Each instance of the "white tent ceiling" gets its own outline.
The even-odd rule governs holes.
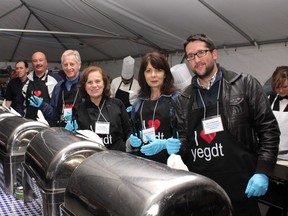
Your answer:
[[[183,43],[190,34],[198,32],[208,34],[214,41],[218,48],[233,48],[249,46],[254,46],[258,47],[264,44],[284,43],[288,42],[287,12],[288,4],[287,0],[202,0],[147,0],[143,1],[137,0],[0,0],[0,62],[13,62],[21,59],[30,60],[32,53],[38,50],[45,52],[49,62],[59,62],[61,55],[65,49],[76,49],[80,52],[83,62],[121,59],[128,55],[135,57],[152,50],[161,50],[168,53],[182,52],[183,48]]]

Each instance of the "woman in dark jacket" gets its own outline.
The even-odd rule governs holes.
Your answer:
[[[100,137],[107,148],[115,150],[125,151],[125,142],[130,133],[130,129],[129,118],[124,105],[119,99],[114,98],[110,98],[111,91],[110,90],[110,83],[107,75],[100,67],[90,66],[82,72],[79,84],[79,92],[82,98],[84,99],[83,102],[74,107],[72,111],[72,118],[73,120],[67,123],[66,128],[71,131],[79,129],[83,130],[87,129],[93,131]]]
[[[168,157],[172,154],[178,153],[181,145],[176,132],[176,125],[173,102],[179,94],[174,84],[174,80],[168,62],[162,54],[158,52],[149,52],[143,58],[140,67],[138,79],[140,87],[140,93],[137,99],[133,104],[131,116],[133,133],[130,137],[130,142],[127,142],[127,151],[133,152],[138,155],[158,162],[166,164]]]

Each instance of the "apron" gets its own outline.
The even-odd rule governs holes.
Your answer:
[[[204,111],[203,107],[198,109],[189,111],[187,132],[191,153],[189,160],[186,165],[187,165],[190,171],[203,175],[215,181],[226,191],[232,202],[238,202],[247,200],[247,196],[245,194],[245,190],[248,182],[254,172],[257,160],[258,157],[249,152],[249,149],[245,149],[233,136],[227,129],[227,122],[222,113],[221,117],[224,130],[219,132],[208,134],[204,134],[202,123],[202,119],[204,115]],[[216,115],[216,105],[206,107],[206,115],[207,117]],[[222,108],[220,104],[220,115]]]
[[[158,101],[144,100],[141,105],[141,108],[137,112],[136,118],[142,119],[138,121],[136,127],[139,132],[146,128],[147,129],[153,127],[155,128],[155,138],[160,139],[167,139],[173,136],[174,131],[171,127],[171,123],[170,108],[172,106],[171,102],[172,98],[164,98],[166,99],[161,98],[161,102],[159,99]],[[149,156],[143,155],[140,151],[136,153],[142,157],[155,161],[165,164],[167,164],[167,160],[169,156],[166,149],[165,149],[154,155]],[[143,120],[143,122],[140,121]]]
[[[283,109],[279,109],[282,111],[276,110],[274,110],[275,100],[276,102],[277,98],[276,96],[272,104],[271,105],[272,110],[275,117],[278,123],[281,133],[280,138],[279,151],[287,151],[288,149],[288,129],[287,131],[288,125],[288,111],[284,111]],[[285,101],[279,101],[279,103],[283,102]],[[288,107],[288,102],[287,105]]]
[[[26,96],[26,113],[25,117],[31,119],[36,120],[37,116],[38,108],[34,107],[29,105],[29,103],[28,99],[33,95],[35,95],[43,99],[44,102],[49,103],[50,103],[50,97],[48,92],[48,88],[46,85],[48,77],[48,75],[46,75],[46,79],[44,80],[39,79],[41,78],[34,78],[34,80],[29,82],[27,89]]]
[[[59,96],[59,100],[57,108],[59,115],[60,113],[60,118],[56,125],[59,127],[65,127],[65,126],[67,123],[65,119],[64,118],[64,109],[70,108],[72,109],[75,104],[76,103],[81,100],[80,99],[78,96],[78,92],[79,92],[77,85],[74,84],[71,88],[71,89],[69,92],[64,85]]]
[[[130,94],[131,93],[121,90],[120,87],[122,83],[122,81],[121,81],[116,92],[115,97],[116,98],[120,99],[122,101],[126,108],[133,105],[130,104],[129,96]],[[133,82],[133,80],[130,84],[129,90],[130,92]]]

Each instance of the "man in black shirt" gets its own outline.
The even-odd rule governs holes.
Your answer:
[[[4,101],[5,106],[9,108],[11,107],[23,116],[24,114],[24,107],[19,98],[21,94],[22,86],[26,83],[27,79],[27,75],[29,71],[28,68],[28,63],[25,61],[21,60],[17,62],[16,61],[15,68],[17,75],[17,77],[10,80],[7,86],[6,92],[5,95],[5,103]]]

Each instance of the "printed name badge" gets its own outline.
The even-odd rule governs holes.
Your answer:
[[[152,128],[144,129],[142,131],[142,141],[144,142],[148,142],[148,140],[146,136],[147,135],[151,137],[151,138],[155,138],[155,129],[153,126]]]
[[[110,126],[110,122],[96,122],[95,125],[95,132],[98,134],[109,134],[110,130],[109,132]]]
[[[64,108],[64,116],[72,115],[72,108]]]
[[[224,130],[223,128],[222,119],[221,121],[221,116],[215,116],[208,118],[204,120],[202,120],[202,124],[203,128],[205,134],[208,134],[222,131]]]

